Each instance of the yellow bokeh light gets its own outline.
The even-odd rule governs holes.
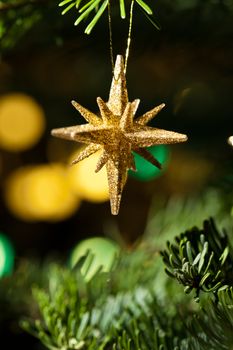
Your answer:
[[[5,190],[5,197],[6,203],[8,207],[13,214],[21,219],[28,221],[34,220],[27,208],[25,204],[25,199],[27,188],[27,178],[32,168],[28,166],[28,167],[21,168],[12,173],[8,179],[6,183]]]
[[[73,189],[75,193],[83,199],[88,201],[97,203],[107,201],[109,198],[108,184],[107,177],[106,167],[103,167],[97,174],[95,171],[96,165],[101,153],[97,152],[90,157],[83,160],[77,164],[72,166],[68,170],[68,178]],[[70,162],[77,156],[77,152],[72,155]]]
[[[71,215],[76,211],[80,204],[80,199],[75,195],[73,193],[72,189],[67,180],[65,170],[63,166],[58,164],[53,165],[43,165],[32,167],[27,167],[17,170],[11,175],[6,184],[5,196],[8,207],[14,215],[26,221],[35,220],[60,221],[72,216]]]
[[[18,93],[14,93],[0,97],[0,147],[1,147],[9,151],[22,151],[32,147],[37,143],[44,131],[45,127],[45,117],[42,109],[34,99],[24,94]]]

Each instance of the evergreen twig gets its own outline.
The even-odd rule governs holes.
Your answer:
[[[163,260],[166,266],[166,271],[169,276],[178,280],[178,282],[185,286],[185,292],[189,293],[194,289],[198,298],[200,291],[209,292],[216,292],[220,289],[225,288],[233,284],[233,252],[229,242],[228,237],[225,232],[220,233],[216,228],[213,220],[211,219],[205,221],[202,231],[195,227],[175,238],[175,243],[167,242],[167,249],[162,252]]]
[[[103,14],[107,8],[110,0],[62,0],[59,4],[60,7],[64,7],[64,10],[62,11],[62,15],[66,14],[70,10],[75,8],[78,13],[78,17],[74,24],[79,25],[83,21],[88,18],[89,15],[94,12],[95,14],[93,18],[86,28],[85,31],[86,34],[90,34],[97,22]],[[152,10],[148,3],[142,0],[135,0],[135,1],[139,7],[147,17],[147,18],[153,14]],[[120,11],[120,15],[123,20],[127,17],[127,13],[126,9],[125,0],[120,0],[119,3]],[[158,29],[160,29],[160,26],[156,24],[153,20],[150,19],[154,26]],[[131,0],[131,8],[134,0]],[[128,14],[132,17],[130,13]]]

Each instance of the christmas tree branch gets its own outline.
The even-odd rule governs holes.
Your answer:
[[[65,14],[72,9],[75,9],[78,13],[78,17],[74,24],[78,25],[92,13],[95,13],[93,18],[86,28],[85,31],[86,34],[90,34],[97,22],[103,14],[110,4],[110,0],[62,0],[59,4],[59,6],[64,8],[61,15]],[[135,0],[138,6],[143,12],[147,17],[152,15],[153,13],[152,9],[147,3],[142,0]],[[127,13],[126,9],[125,0],[120,0],[119,3],[120,11],[120,15],[123,20],[127,17]],[[158,25],[150,18],[150,20],[157,29],[160,29],[160,26]],[[131,7],[134,0],[130,0]],[[129,12],[129,16],[133,17],[132,16]]]
[[[224,289],[233,284],[233,251],[228,238],[225,232],[219,232],[216,227],[213,220],[205,220],[202,231],[196,227],[175,238],[175,242],[173,244],[169,242],[167,244],[167,249],[160,253],[166,266],[166,271],[169,276],[176,279],[181,284],[185,287],[185,292],[188,293],[195,289],[197,299],[200,291],[207,292],[216,292],[220,289]]]
[[[0,292],[0,300],[7,307],[12,304],[14,311],[20,305],[20,314],[25,313],[25,306],[28,305],[28,319],[24,319],[21,323],[22,328],[40,340],[48,349],[57,350],[63,349],[68,350],[76,349],[95,350],[172,350],[228,350],[233,342],[232,333],[233,321],[232,260],[232,250],[226,232],[219,232],[212,219],[205,221],[202,229],[194,228],[176,237],[174,242],[167,244],[167,249],[162,253],[169,275],[176,279],[189,291],[193,289],[200,293],[201,303],[197,304],[188,296],[184,297],[182,289],[165,274],[156,246],[150,240],[150,245],[145,241],[132,252],[121,252],[110,272],[103,272],[101,266],[91,279],[85,279],[95,260],[90,258],[90,253],[80,259],[75,268],[71,270],[54,263],[47,264],[42,268],[31,269],[31,264],[27,265],[12,277],[11,292],[4,293],[4,280],[0,289],[8,300],[3,300]],[[33,287],[33,299],[29,294],[30,286],[35,285],[35,275],[38,287]],[[84,273],[82,268],[87,258],[90,263]],[[27,286],[25,294],[23,286]]]
[[[218,292],[218,302],[210,300],[210,299],[204,303],[204,306],[200,312],[196,314],[188,324],[188,328],[193,340],[192,342],[193,346],[192,349],[195,350],[199,349],[206,350],[219,350],[232,349],[233,339],[233,290],[231,286],[230,288]]]
[[[183,327],[182,321],[169,314],[169,308],[159,302],[152,290],[138,286],[136,289],[115,294],[109,294],[102,298],[100,293],[97,299],[93,299],[90,292],[94,286],[101,286],[100,290],[105,294],[106,286],[103,278],[101,283],[101,274],[96,275],[91,284],[84,282],[77,270],[76,273],[63,269],[57,269],[57,271],[53,270],[50,279],[52,283],[47,292],[37,288],[32,291],[39,307],[41,318],[34,321],[24,321],[20,324],[27,331],[38,338],[49,349],[81,349],[92,350],[97,349],[108,350],[112,349],[119,350],[180,349],[178,346],[180,342],[176,336],[188,343],[186,331]]]

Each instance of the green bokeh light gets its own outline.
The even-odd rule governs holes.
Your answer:
[[[134,153],[136,167],[137,171],[135,172],[131,170],[129,172],[129,176],[130,176],[142,181],[149,181],[162,175],[166,167],[169,157],[169,150],[168,146],[163,145],[159,145],[157,146],[153,146],[148,148],[148,150],[162,165],[162,170],[159,169],[140,156],[136,153]]]
[[[70,261],[70,266],[73,268],[77,263],[80,259],[82,257],[89,253],[83,265],[82,264],[81,272],[87,281],[89,281],[101,267],[103,272],[107,272],[110,271],[113,265],[116,258],[119,254],[120,250],[119,246],[114,242],[108,239],[99,237],[94,238],[86,239],[78,244],[73,250],[71,254]]]
[[[0,278],[7,275],[11,274],[13,270],[14,264],[14,250],[12,245],[10,241],[6,236],[1,233],[0,234]]]

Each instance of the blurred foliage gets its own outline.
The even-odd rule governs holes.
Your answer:
[[[22,38],[24,34],[31,30],[36,23],[41,20],[42,16],[42,12],[40,6],[36,6],[41,2],[31,1],[12,1],[4,0],[0,2],[0,34],[1,50],[7,50],[13,48],[15,44]]]
[[[163,249],[164,241],[172,239],[181,232],[187,230],[187,227],[201,226],[202,222],[208,217],[214,217],[218,225],[229,230],[233,230],[233,223],[230,214],[232,203],[232,188],[227,187],[224,191],[219,188],[209,187],[202,193],[194,195],[190,197],[181,196],[177,195],[173,196],[166,201],[162,198],[154,197],[151,204],[144,233],[144,240],[149,242],[153,241],[159,249]],[[163,206],[160,202],[164,202]]]
[[[1,308],[0,317],[0,326],[3,325],[6,319],[11,319],[18,318],[20,314],[27,313],[33,315],[36,308],[35,303],[32,297],[31,288],[34,283],[39,286],[44,286],[47,282],[47,276],[49,263],[45,261],[44,265],[39,267],[34,261],[21,260],[14,274],[10,277],[6,277],[1,279],[0,284],[0,310]]]

